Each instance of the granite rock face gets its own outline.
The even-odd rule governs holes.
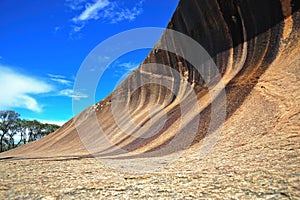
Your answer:
[[[221,127],[224,121],[228,120],[243,103],[266,70],[276,61],[285,62],[288,58],[288,52],[298,48],[299,24],[299,2],[287,0],[266,0],[262,2],[257,0],[247,0],[243,1],[233,0],[190,0],[180,2],[161,39],[145,59],[141,66],[130,74],[126,80],[109,96],[102,101],[88,108],[78,116],[68,122],[58,131],[41,140],[6,153],[0,156],[42,157],[47,156],[73,156],[94,154],[101,155],[121,154],[131,152],[143,153],[154,151],[153,155],[176,152],[202,142],[205,136]],[[186,40],[178,39],[180,33],[199,44],[204,50],[197,50]],[[226,98],[217,92],[212,95],[212,91],[217,90],[220,85],[226,87]],[[103,141],[104,136],[108,138],[110,145]],[[216,121],[212,127],[212,119],[219,117]],[[98,123],[102,130],[98,130]]]
[[[57,199],[85,198],[126,199],[208,199],[299,199],[300,165],[300,37],[300,0],[181,0],[165,32],[139,68],[132,72],[118,87],[114,92],[102,101],[89,107],[57,131],[42,139],[1,154],[0,198]]]

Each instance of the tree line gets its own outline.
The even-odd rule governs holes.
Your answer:
[[[20,118],[20,114],[15,112],[11,110],[5,111],[0,111],[0,152],[6,151],[26,143],[40,139],[45,136],[57,130],[60,126],[54,124],[42,123],[36,120],[26,120]]]

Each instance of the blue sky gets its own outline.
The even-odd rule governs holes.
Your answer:
[[[127,30],[144,27],[166,27],[178,3],[178,0],[126,0],[0,0],[0,110],[12,109],[21,114],[21,118],[30,119],[37,119],[43,122],[49,122],[61,124],[73,117],[72,106],[72,98],[76,100],[87,98],[86,93],[73,93],[73,86],[77,72],[86,57],[98,44],[114,35]],[[95,102],[99,101],[112,91],[118,81],[136,67],[142,61],[150,49],[143,49],[129,53],[116,60],[104,74],[97,89]]]

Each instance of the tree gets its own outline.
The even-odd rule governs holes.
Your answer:
[[[14,111],[10,110],[6,111],[0,111],[0,152],[3,152],[3,147],[5,136],[8,135],[11,130],[14,126],[17,119],[19,119],[20,115]]]
[[[31,120],[33,121],[25,121],[24,126],[25,126],[28,133],[27,143],[28,142],[34,141],[40,139],[49,134],[57,130],[60,126],[53,124],[47,124],[49,123],[44,124],[36,120]]]
[[[43,124],[36,120],[31,120],[33,121],[27,121],[26,120],[25,125],[28,131],[28,142],[35,141],[41,133],[43,129]]]
[[[60,126],[52,124],[44,124],[36,120],[29,120],[19,119],[20,115],[14,111],[0,111],[0,152],[11,149],[23,144],[40,139],[45,136],[57,130]]]
[[[41,134],[42,137],[47,135],[55,131],[59,128],[60,128],[60,126],[55,124],[50,124],[46,123],[45,125],[44,123],[44,128],[42,132],[42,136]]]
[[[27,130],[25,125],[26,121],[26,120],[21,119],[17,119],[15,123],[16,125],[14,127],[13,132],[15,132],[14,137],[16,134],[19,138],[19,142],[17,139],[16,143],[17,142],[15,145],[15,139],[14,142],[13,148],[20,145],[21,144],[26,144],[27,140]]]

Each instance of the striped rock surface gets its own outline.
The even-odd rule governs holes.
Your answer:
[[[261,101],[254,101],[251,107],[245,102],[253,96],[256,90],[260,92],[261,98],[269,99],[276,107],[282,103],[299,116],[299,78],[300,72],[299,65],[300,45],[299,41],[300,23],[300,1],[292,0],[181,0],[163,35],[138,69],[134,70],[117,88],[113,93],[100,102],[91,106],[65,124],[57,131],[38,141],[33,142],[7,152],[0,154],[1,158],[48,158],[57,157],[66,158],[95,156],[100,158],[159,157],[176,153],[188,149],[201,149],[207,137],[216,136],[206,151],[211,149],[221,135],[230,129],[235,130],[236,135],[246,135],[256,125],[244,123],[243,118],[245,114],[250,116],[257,117],[256,112],[263,113],[270,112],[260,105]],[[191,45],[179,40],[174,33],[183,34],[191,40],[202,46],[205,51],[196,51]],[[299,121],[294,120],[292,125],[283,125],[282,130],[299,130]],[[291,97],[280,101],[281,93]],[[289,83],[290,91],[285,91],[285,83]],[[272,119],[272,127],[281,122]],[[244,128],[236,129],[238,123],[244,124]],[[270,100],[275,94],[278,101]],[[241,114],[239,111],[244,109],[248,111]],[[271,132],[266,128],[265,133]],[[287,73],[288,69],[294,73]],[[239,113],[240,117],[233,117]],[[286,116],[292,116],[292,112]],[[219,131],[223,127],[224,132]],[[250,122],[257,120],[253,118]]]

